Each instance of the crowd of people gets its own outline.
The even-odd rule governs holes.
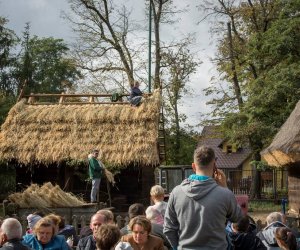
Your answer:
[[[16,218],[7,218],[2,221],[0,231],[0,242],[1,250],[15,249],[20,250],[34,249],[39,250],[66,250],[70,249],[85,250],[143,250],[187,249],[254,250],[272,249],[295,250],[299,249],[297,242],[298,233],[286,226],[285,217],[281,212],[273,212],[266,218],[267,226],[262,230],[258,232],[255,224],[252,223],[247,214],[243,213],[235,198],[234,194],[227,188],[225,174],[216,165],[216,158],[214,152],[211,148],[202,146],[195,150],[193,167],[194,173],[179,185],[175,187],[170,195],[168,202],[164,202],[164,189],[158,185],[153,186],[150,191],[152,205],[146,208],[142,203],[133,203],[128,210],[129,223],[120,229],[116,224],[113,212],[107,209],[101,209],[91,217],[89,226],[83,227],[78,235],[73,226],[65,224],[63,217],[55,214],[46,215],[39,213],[27,215],[28,225],[27,232],[23,234],[21,223]]]

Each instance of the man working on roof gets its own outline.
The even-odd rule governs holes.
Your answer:
[[[92,181],[92,187],[90,196],[91,200],[91,203],[96,203],[97,201],[97,195],[99,190],[101,179],[103,172],[104,168],[103,165],[97,158],[99,155],[99,150],[96,149],[92,151],[92,153],[88,156],[89,164],[89,176]]]
[[[168,239],[173,249],[206,249],[222,250],[226,249],[227,244],[226,240],[225,225],[227,219],[235,223],[242,215],[241,209],[237,204],[234,194],[227,188],[225,174],[220,170],[216,168],[216,160],[214,150],[208,147],[202,146],[195,150],[194,155],[194,163],[191,165],[195,173],[191,175],[179,185],[175,187],[170,195],[165,215],[164,228],[164,233]]]

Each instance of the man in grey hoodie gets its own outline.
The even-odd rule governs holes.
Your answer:
[[[234,223],[243,215],[240,207],[237,203],[234,195],[227,187],[225,174],[220,170],[216,168],[216,159],[213,149],[205,146],[201,146],[196,149],[194,153],[194,162],[192,166],[195,173],[191,175],[179,185],[175,187],[170,195],[167,208],[165,215],[164,228],[164,233],[168,239],[173,249],[191,249],[195,250],[202,249],[206,249],[223,250],[227,248],[225,225],[227,219]]]

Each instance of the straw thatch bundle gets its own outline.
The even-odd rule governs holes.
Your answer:
[[[109,170],[105,169],[105,172],[104,172],[107,179],[114,187],[115,183],[114,176]]]
[[[54,207],[72,207],[81,206],[86,204],[83,200],[79,199],[72,194],[64,192],[58,185],[54,186],[49,182],[40,187],[36,184],[33,184],[21,193],[16,193],[9,195],[8,199],[12,202],[18,204],[22,208],[28,208],[33,207],[37,208]]]
[[[279,131],[276,135],[271,144],[271,145],[261,152],[262,157],[267,161],[269,165],[278,167],[290,164],[297,162],[300,162],[300,100],[295,108],[286,121],[282,126]]]
[[[27,105],[23,99],[11,109],[5,122],[1,127],[0,140],[0,159],[5,160],[12,160],[14,159],[23,164],[36,163],[49,164],[72,159],[74,160],[83,161],[87,158],[87,154],[94,148],[101,149],[103,155],[101,160],[114,165],[125,166],[131,164],[151,165],[152,166],[159,164],[159,155],[157,146],[158,134],[158,125],[160,106],[160,95],[159,91],[155,91],[151,97],[147,98],[139,107],[135,107],[128,105],[104,105],[99,104],[91,105]]]

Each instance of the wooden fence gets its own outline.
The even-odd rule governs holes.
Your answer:
[[[72,105],[77,104],[75,105],[97,104],[113,104],[126,105],[130,104],[129,100],[130,94],[128,93],[124,93],[102,94],[68,94],[64,93],[58,94],[35,94],[31,93],[30,95],[23,95],[18,98],[18,100],[25,98],[27,99],[27,104],[34,105],[52,105],[56,104],[65,105]],[[152,95],[152,93],[144,93],[142,96],[147,97]]]

